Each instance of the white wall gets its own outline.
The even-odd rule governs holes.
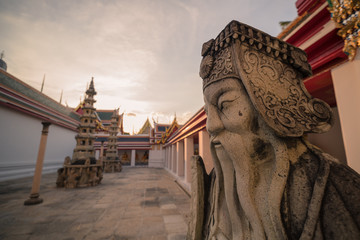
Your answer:
[[[336,107],[332,108],[333,113],[334,121],[333,127],[327,132],[322,134],[308,134],[308,135],[307,139],[313,144],[317,146],[323,150],[324,151],[330,154],[342,162],[342,163],[347,164],[345,151],[342,134],[341,129],[340,121],[338,111]]]
[[[163,168],[164,166],[164,154],[165,150],[150,150],[149,153],[149,167],[159,168]]]
[[[41,120],[11,109],[0,106],[0,131],[1,135],[0,142],[0,181],[28,176],[32,176],[34,172],[41,135],[42,127]],[[72,156],[72,152],[76,144],[75,137],[77,133],[68,129],[52,124],[49,128],[49,132],[48,136],[44,162],[43,173],[54,172],[62,165],[66,156]]]
[[[360,49],[358,49],[357,54],[354,60],[350,62],[347,62],[335,68],[331,71],[340,119],[341,126],[347,161],[348,165],[358,172],[360,173],[360,150],[359,146],[360,140],[360,126],[359,122],[360,118]]]

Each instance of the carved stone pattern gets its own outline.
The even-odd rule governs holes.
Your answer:
[[[200,66],[200,77],[204,79],[205,78],[209,75],[213,67],[213,63],[214,61],[212,56],[208,55],[203,58],[203,59]]]
[[[273,119],[274,123],[288,129],[292,132],[296,132],[309,131],[313,129],[317,126],[319,121],[327,121],[331,117],[327,108],[322,101],[316,99],[312,99],[303,91],[303,87],[294,69],[282,63],[278,60],[273,59],[252,50],[246,50],[244,55],[245,61],[241,61],[246,73],[257,77],[250,77],[250,84],[252,87],[254,95],[260,100],[265,109],[265,113],[269,118]],[[273,90],[280,87],[281,91],[288,92],[281,95],[288,96],[284,98],[281,97],[279,91]],[[269,81],[272,84],[264,84]],[[296,128],[302,128],[297,130]]]
[[[214,65],[208,79],[204,79],[204,86],[213,81],[225,77],[230,74],[234,72],[233,69],[233,65],[231,59],[231,54],[228,47],[219,52],[219,54],[214,62]]]
[[[102,171],[102,167],[100,164],[96,165],[92,165],[88,164],[89,165],[64,165],[64,168],[58,169],[58,177],[56,183],[58,188],[59,187],[72,188],[92,186],[99,185],[103,177]]]
[[[104,167],[104,172],[106,173],[121,172],[122,168],[122,166],[120,160],[105,160],[103,161]]]
[[[222,32],[218,35],[214,41],[210,41],[204,44],[203,49],[209,48],[209,44],[213,44],[211,54],[215,57],[218,52],[232,44],[232,41],[238,39],[244,44],[247,44],[254,47],[268,55],[281,61],[289,64],[293,66],[299,70],[306,77],[311,75],[311,68],[307,61],[306,62],[307,57],[305,52],[285,42],[271,36],[259,30],[244,24],[234,21],[230,22]]]

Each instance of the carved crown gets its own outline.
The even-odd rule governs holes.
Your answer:
[[[242,43],[275,59],[288,64],[299,71],[303,76],[304,78],[312,75],[311,67],[307,61],[307,56],[304,51],[257,29],[236,21],[231,21],[225,28],[215,39],[212,39],[203,44],[201,55],[204,57],[201,63],[200,70],[200,77],[203,78],[203,89],[211,83],[228,77],[240,77],[234,67],[231,50],[227,48],[237,39]]]

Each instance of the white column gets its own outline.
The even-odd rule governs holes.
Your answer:
[[[167,166],[168,170],[171,170],[171,156],[170,151],[171,153],[170,149],[171,151],[171,146],[167,146],[166,150],[167,152],[167,157],[166,155],[167,159]]]
[[[165,165],[167,164],[166,159],[166,148],[161,148],[162,150],[161,151],[161,155],[164,162],[164,168],[168,167]]]
[[[168,170],[171,170],[171,153],[170,155],[171,151],[171,146],[167,146],[166,150],[167,148],[167,166]]]
[[[203,130],[199,132],[199,154],[202,158],[204,162],[206,170],[208,174],[210,173],[213,167],[213,163],[210,150],[210,141],[208,132],[205,130]]]
[[[131,166],[135,166],[135,161],[136,151],[134,148],[131,152]]]
[[[163,154],[164,164],[164,168],[167,168],[167,150],[165,147]]]
[[[167,157],[168,161],[168,169],[171,170],[172,170],[172,164],[171,166],[172,160],[172,153],[171,155],[172,151],[171,145],[167,147],[168,151]]]
[[[103,160],[104,146],[104,141],[101,141],[101,145],[100,152],[99,160]]]
[[[164,155],[164,162],[165,160],[164,167],[167,168],[168,168],[168,148],[164,148],[164,152],[165,150]]]
[[[184,151],[185,171],[185,181],[189,183],[191,182],[191,159],[194,154],[194,144],[193,137],[189,137],[184,139]]]
[[[347,160],[348,165],[360,174],[360,153],[359,149],[360,135],[360,123],[359,125],[360,116],[360,49],[358,49],[356,57],[353,61],[342,64],[331,71],[339,115]]]
[[[176,143],[176,147],[177,161],[177,175],[181,177],[185,176],[184,175],[184,142],[182,141],[180,141]]]
[[[172,149],[171,153],[172,157],[172,172],[175,173],[176,173],[177,169],[177,159],[176,150],[176,146],[174,143],[172,146],[171,144],[171,149]]]
[[[39,195],[41,179],[42,174],[43,164],[45,154],[47,139],[50,123],[48,122],[42,122],[43,127],[40,141],[37,159],[35,169],[32,186],[31,192],[29,198],[24,203],[24,205],[31,205],[38,204],[43,202],[43,199],[39,198],[40,195]]]

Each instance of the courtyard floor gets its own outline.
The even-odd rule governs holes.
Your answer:
[[[64,239],[68,240],[87,239],[91,240],[102,239],[114,239],[178,240],[186,238],[188,216],[190,209],[190,200],[188,196],[177,184],[172,176],[165,169],[143,168],[133,168],[125,167],[121,173],[106,173],[100,185],[94,187],[73,189],[56,188],[56,174],[47,174],[42,177],[40,196],[44,201],[42,204],[27,206],[23,204],[30,194],[32,177],[0,182],[0,239],[47,239]]]

